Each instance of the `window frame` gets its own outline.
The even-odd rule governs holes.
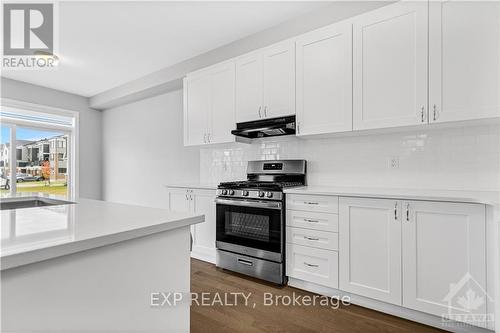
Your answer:
[[[16,142],[16,130],[18,127],[35,129],[58,131],[68,135],[67,155],[68,163],[67,167],[68,191],[68,200],[77,200],[79,196],[79,112],[71,110],[31,103],[12,99],[0,98],[0,107],[10,109],[23,114],[37,113],[41,113],[72,118],[72,124],[71,126],[48,123],[43,123],[35,121],[22,119],[2,119],[1,124],[10,129],[10,141],[12,148]],[[15,197],[17,189],[16,174],[17,158],[16,153],[17,149],[11,149],[9,158],[11,166],[10,179],[10,195]]]

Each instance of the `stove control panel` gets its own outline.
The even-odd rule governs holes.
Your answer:
[[[223,197],[227,197],[247,199],[270,200],[282,200],[283,196],[283,193],[279,191],[262,191],[257,189],[253,190],[249,190],[217,189],[217,195]]]

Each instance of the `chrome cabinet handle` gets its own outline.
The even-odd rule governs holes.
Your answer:
[[[409,212],[409,203],[407,203],[406,208],[406,221],[408,222],[410,221]]]
[[[211,134],[209,133],[207,133],[207,140],[209,144],[211,141],[211,137],[210,139]]]
[[[189,200],[189,195],[188,194],[189,190],[186,190],[186,195],[185,193],[186,200]]]
[[[394,219],[397,220],[398,220],[397,214],[397,210],[398,204],[396,201],[394,209]]]
[[[319,205],[319,203],[317,202],[304,202],[304,204],[311,205]]]
[[[304,218],[305,223],[306,222],[313,223],[318,223],[319,221],[320,220],[316,220]]]
[[[207,139],[206,138],[207,134],[205,132],[204,137],[204,143],[206,144],[207,143]]]
[[[264,109],[264,117],[267,117],[267,106],[265,106]]]
[[[306,236],[304,236],[304,240],[305,239],[313,241],[317,241],[320,239],[318,238]]]
[[[297,122],[297,132],[296,130],[297,134],[300,134],[300,122]]]
[[[425,120],[424,113],[424,109],[425,109],[423,105],[421,108],[421,122],[423,123]]]
[[[261,108],[263,107],[259,106],[258,112],[259,116],[259,118],[262,118],[261,113]]]
[[[311,267],[318,267],[320,266],[316,264],[312,264],[305,262],[304,262],[304,265]]]
[[[435,103],[433,106],[433,120],[436,121],[437,119],[438,114],[437,113],[437,107]]]

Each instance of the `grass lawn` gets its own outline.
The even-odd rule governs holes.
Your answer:
[[[67,195],[68,188],[63,181],[53,182],[49,185],[45,185],[45,182],[41,182],[27,182],[17,183],[17,192],[31,192],[51,194],[60,195]],[[2,188],[0,192],[2,194],[8,193],[9,191]]]

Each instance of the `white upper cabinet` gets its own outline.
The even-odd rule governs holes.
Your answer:
[[[212,100],[211,107],[210,130],[208,139],[209,143],[221,143],[234,141],[234,135],[231,134],[231,130],[235,129],[235,101],[234,97],[235,87],[235,70],[234,63],[228,63],[223,65],[216,67],[211,74],[212,79],[211,96]]]
[[[429,202],[423,201],[403,202],[402,240],[403,244],[403,306],[416,310],[440,316],[449,313],[449,306],[453,307],[452,314],[486,314],[487,295],[485,295],[486,285],[485,206],[474,204]],[[477,303],[468,304],[461,302],[460,298]],[[474,292],[469,299],[468,290]]]
[[[356,130],[414,125],[427,122],[427,53],[428,11],[427,2],[399,2],[356,17],[353,22],[353,36],[354,124]]]
[[[210,92],[211,86],[210,88],[211,81],[209,75],[195,75],[192,77],[187,77],[184,81],[184,145],[199,145],[207,142],[208,122],[208,118],[210,114],[210,105],[211,101]]]
[[[235,94],[236,98],[236,122],[243,122],[295,114],[295,51],[293,41],[286,41],[243,56],[236,60]]]
[[[296,74],[297,78],[296,87],[297,135],[321,134],[348,131],[352,131],[352,25],[349,21],[326,27],[300,36],[296,41]]]
[[[430,78],[429,117],[430,122],[441,122],[496,117],[500,116],[500,19],[499,15],[500,5],[497,1],[450,1],[442,2],[431,0],[429,10],[429,52]]]
[[[340,198],[339,209],[339,289],[401,306],[401,206],[400,201],[385,199],[355,198]]]
[[[235,128],[234,83],[235,71],[234,62],[226,62],[188,75],[184,80],[184,145],[198,145],[216,143],[234,142],[234,137],[230,131]]]
[[[236,122],[245,122],[261,118],[263,114],[262,106],[263,90],[263,72],[262,57],[260,53],[256,52],[245,56],[236,61],[236,73],[235,77],[236,81],[235,85],[236,103]]]
[[[287,41],[264,49],[262,54],[263,60],[263,116],[266,118],[271,118],[295,114],[295,46],[293,41]]]

